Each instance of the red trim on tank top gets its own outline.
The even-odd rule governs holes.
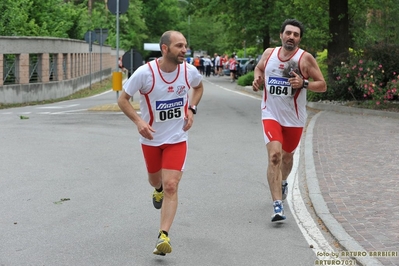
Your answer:
[[[144,95],[146,104],[149,111],[150,121],[148,122],[150,126],[152,126],[154,119],[153,110],[152,112],[151,103],[148,95],[152,92],[155,86],[155,74],[153,68],[151,66],[150,62],[148,62],[148,65],[151,71],[152,77],[152,86],[149,92],[145,94],[141,94]],[[155,60],[157,60],[156,58]]]
[[[293,98],[294,98],[293,101],[294,99],[295,110],[298,120],[299,118],[298,108],[297,99],[302,89],[297,89],[297,90]]]
[[[298,68],[300,72],[300,73],[304,79],[308,79],[310,77],[305,77],[302,72],[301,69],[300,65],[302,57],[303,57],[306,52],[307,51],[303,51],[303,52],[298,59]]]
[[[151,104],[148,94],[146,94],[144,95],[147,107],[147,108],[149,112],[150,119],[148,123],[151,127],[152,126],[154,119],[153,110],[152,112]]]
[[[188,86],[187,95],[187,100],[184,108],[185,114],[186,118],[187,116],[189,104],[189,95],[188,91],[189,91],[191,87],[188,81],[188,73],[187,66],[186,62],[182,62],[184,63],[185,77],[186,85]]]
[[[143,95],[151,93],[155,86],[155,75],[153,70],[150,64],[150,62],[147,63],[151,71],[152,77],[152,86],[150,90],[146,93],[142,93],[141,91],[139,92]]]
[[[300,49],[298,46],[295,52],[286,60],[282,60],[280,57],[280,52],[282,48],[283,47],[279,47],[279,49],[277,53],[277,58],[282,62],[286,62],[293,58],[299,50]]]
[[[180,69],[180,65],[178,65],[177,74],[174,80],[170,82],[166,81],[162,75],[158,62],[158,59],[156,59],[156,63],[158,71],[159,74],[161,78],[165,83],[170,84],[174,83],[178,78],[179,77]]]
[[[191,88],[189,83],[188,80],[188,75],[187,66],[186,62],[183,62],[184,66],[185,74],[185,80],[188,87],[188,90]]]
[[[266,67],[268,62],[271,56],[276,48],[273,48],[269,55],[265,61],[264,65],[264,69],[265,73],[264,72],[264,77],[265,79]],[[264,99],[263,100],[265,104],[265,107],[262,109],[266,109],[267,91],[266,93],[266,82],[264,82],[263,85],[264,89],[263,90]]]
[[[299,112],[298,108],[297,99],[298,98],[300,93],[302,90],[302,88],[297,90],[294,96],[294,100],[295,110],[298,120],[299,118]],[[304,50],[298,59],[298,68],[301,75],[305,80],[306,78],[302,73],[300,66],[300,63],[303,56],[305,52]],[[299,47],[298,49],[295,53],[295,55],[297,51],[298,53]]]

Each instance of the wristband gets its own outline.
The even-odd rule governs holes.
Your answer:
[[[307,89],[308,88],[309,82],[307,79],[303,79],[303,86],[301,86],[305,89]]]

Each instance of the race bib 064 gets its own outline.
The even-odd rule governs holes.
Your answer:
[[[156,111],[155,109],[156,122],[164,122],[175,119],[179,119],[183,117],[184,109],[184,103],[183,98],[178,98],[174,99],[165,101],[156,101]]]
[[[293,90],[290,83],[289,84],[288,78],[280,77],[269,77],[267,81],[266,88],[269,92],[271,94],[277,96],[292,96]]]

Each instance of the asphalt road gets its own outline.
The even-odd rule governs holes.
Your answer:
[[[179,209],[170,233],[173,252],[164,257],[152,255],[159,226],[159,211],[153,208],[151,200],[152,189],[148,183],[136,128],[121,112],[89,111],[89,107],[116,103],[115,91],[100,96],[48,105],[0,110],[0,239],[0,265],[195,265],[214,266],[231,265],[312,265],[317,258],[302,233],[287,205],[286,210],[287,220],[282,223],[271,223],[271,198],[265,175],[267,162],[260,121],[260,100],[230,91],[234,87],[223,78],[212,78],[212,83],[205,82],[205,92],[190,132],[188,157],[185,172],[179,188]],[[21,114],[30,119],[20,119]]]

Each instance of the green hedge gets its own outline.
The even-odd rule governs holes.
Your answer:
[[[254,72],[252,71],[244,75],[239,77],[237,81],[237,84],[241,86],[251,86],[254,79]]]

